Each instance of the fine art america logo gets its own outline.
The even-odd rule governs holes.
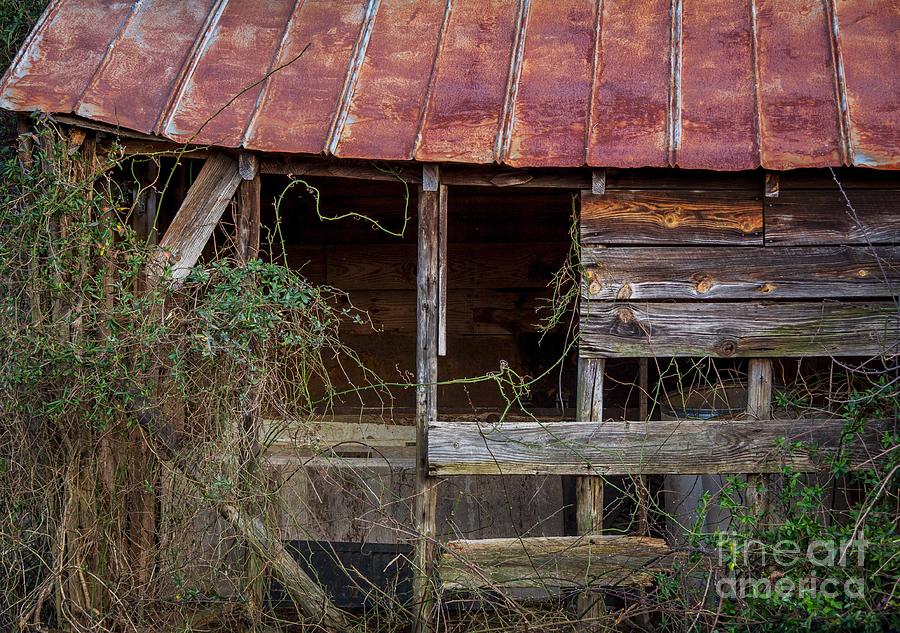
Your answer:
[[[804,547],[796,542],[786,540],[778,542],[775,546],[751,539],[739,538],[733,535],[723,534],[717,545],[719,567],[728,569],[729,573],[717,581],[716,590],[719,596],[725,598],[766,597],[776,596],[784,598],[819,594],[827,598],[836,598],[840,596],[850,599],[857,599],[863,596],[865,588],[864,578],[853,574],[854,568],[860,569],[864,567],[866,546],[870,543],[861,535],[857,539],[840,541],[812,540]],[[763,577],[746,576],[740,573],[739,569],[764,569],[770,566],[776,570]],[[780,570],[789,570],[798,567],[809,569],[809,574],[805,576],[794,574],[790,577]]]

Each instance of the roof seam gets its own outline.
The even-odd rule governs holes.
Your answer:
[[[128,26],[140,7],[143,5],[143,0],[136,0],[132,5],[131,9],[128,14],[122,21],[116,33],[108,44],[100,62],[94,70],[90,78],[76,100],[73,107],[73,112],[78,113],[82,102],[89,89],[94,85],[98,78],[102,69],[107,65],[111,53],[117,43],[120,42]]]
[[[365,17],[358,36],[354,51],[350,58],[341,95],[324,145],[323,152],[334,155],[348,117],[359,76],[380,6],[380,0],[368,0],[368,4]]]
[[[674,167],[677,163],[677,152],[680,148],[681,143],[682,91],[681,79],[682,73],[682,38],[683,0],[671,0],[670,65],[671,72],[667,124],[667,148],[669,165]]]
[[[207,47],[212,35],[227,5],[230,0],[217,0],[216,4],[212,7],[206,23],[199,33],[193,49],[189,55],[190,62],[184,66],[181,76],[176,83],[173,91],[163,110],[155,127],[161,136],[167,137],[167,129],[171,124],[188,83]]]
[[[422,140],[423,132],[430,104],[434,86],[438,64],[438,59],[443,48],[445,35],[449,22],[452,11],[453,0],[447,0],[441,26],[439,32],[432,61],[429,77],[417,125],[417,129],[412,148],[410,159],[414,159]]]
[[[594,26],[594,45],[592,58],[591,75],[591,80],[586,120],[584,142],[584,164],[590,164],[590,141],[594,126],[593,115],[593,108],[596,96],[597,84],[597,76],[600,71],[601,60],[602,56],[602,44],[601,40],[602,34],[603,12],[603,0],[598,0],[595,4],[596,12]]]
[[[758,46],[758,29],[756,0],[750,0],[751,45],[751,60],[753,67],[753,94],[755,115],[754,120],[754,126],[757,160],[757,164],[762,165],[762,112],[759,73]]]
[[[510,62],[507,78],[507,88],[498,124],[498,129],[495,141],[494,154],[495,162],[502,163],[508,156],[511,139],[512,129],[515,123],[515,111],[519,82],[521,75],[530,6],[530,0],[520,0],[517,21],[516,33],[511,47]]]
[[[0,81],[0,94],[7,89],[7,83],[12,76],[16,67],[17,67],[26,53],[30,48],[35,39],[37,34],[48,20],[51,14],[57,12],[63,0],[55,0],[47,5],[44,11],[37,21],[24,42],[17,52],[11,64],[4,72]]]
[[[839,124],[839,131],[841,138],[841,148],[843,163],[849,165],[854,164],[850,132],[851,124],[848,100],[847,96],[837,13],[834,0],[825,0],[827,14],[829,21],[828,30],[834,68],[835,90],[838,108]]]
[[[264,82],[261,87],[252,111],[248,119],[240,141],[240,146],[245,147],[261,110],[264,101],[268,93],[268,87],[270,79],[276,70],[276,65],[282,54],[289,32],[294,20],[295,15],[299,15],[300,10],[305,2],[305,0],[294,0],[294,7],[289,18],[285,21],[285,25],[280,38],[278,46],[276,46],[264,77]]]

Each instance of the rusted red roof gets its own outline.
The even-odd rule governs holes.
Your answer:
[[[385,0],[55,0],[0,84],[0,107],[69,114],[179,141],[273,152],[325,154],[351,158],[506,164],[514,166],[673,166],[727,170],[853,165],[900,168],[900,3],[896,0]]]

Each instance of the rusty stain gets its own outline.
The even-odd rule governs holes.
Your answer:
[[[261,4],[231,0],[54,0],[0,82],[0,108],[67,114],[173,140],[285,153],[326,154],[349,158],[507,164],[516,167],[678,167],[737,171],[761,167],[774,170],[845,165],[900,169],[900,37],[900,3],[865,0],[512,0],[270,0]]]

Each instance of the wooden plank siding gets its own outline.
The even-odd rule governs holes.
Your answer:
[[[709,244],[739,246],[761,246],[763,242],[763,216],[762,189],[755,193],[750,192],[719,190],[634,190],[608,191],[601,197],[586,191],[582,191],[580,227],[582,245],[602,245],[631,244],[643,246],[657,244]]]
[[[431,424],[429,431],[428,461],[430,472],[437,476],[470,474],[519,475],[527,474],[608,475],[776,473],[788,466],[800,471],[812,472],[831,467],[829,460],[839,449],[854,468],[872,464],[874,459],[882,453],[881,442],[885,432],[894,432],[898,426],[895,420],[869,421],[861,433],[845,436],[846,420],[838,419],[736,420],[615,421],[593,422],[572,421],[508,422],[490,426],[469,422],[438,421]]]
[[[795,247],[777,248],[755,247],[740,249],[725,247],[679,247],[646,249],[614,247],[584,247],[581,259],[585,268],[584,298],[595,300],[687,300],[719,299],[726,300],[856,298],[895,296],[900,288],[900,247],[878,247],[871,249],[862,247],[833,246],[829,247]]]
[[[588,301],[581,304],[581,357],[640,357],[644,356],[785,357],[885,355],[896,353],[900,334],[900,315],[895,302],[845,302],[819,301],[797,302],[661,303],[617,303]]]
[[[900,312],[896,300],[900,277],[900,178],[841,171],[838,178],[848,183],[842,190],[829,172],[779,173],[779,195],[766,197],[762,172],[750,190],[742,179],[731,189],[713,188],[709,182],[726,183],[721,176],[708,181],[684,176],[680,189],[664,179],[654,187],[615,190],[613,173],[603,196],[582,190],[580,227],[583,271],[580,356],[587,358],[669,356],[780,357],[883,355],[896,353],[900,335]]]

